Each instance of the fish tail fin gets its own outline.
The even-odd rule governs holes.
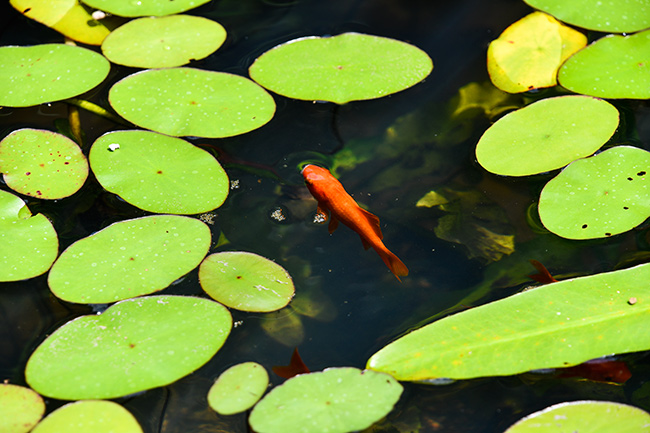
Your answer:
[[[387,266],[399,281],[401,281],[400,276],[407,276],[409,273],[409,271],[405,264],[394,254],[385,247],[383,249],[379,248],[374,248]]]

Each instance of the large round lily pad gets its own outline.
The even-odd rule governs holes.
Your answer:
[[[13,190],[25,195],[43,199],[58,199],[70,196],[79,190],[83,185],[88,175],[88,164],[86,158],[77,144],[65,136],[51,131],[26,128],[14,131],[5,137],[0,143],[0,170],[7,185]]]
[[[229,192],[229,181],[227,175],[219,163],[211,154],[181,139],[148,131],[130,130],[107,133],[96,140],[91,149],[89,156],[91,167],[97,179],[105,189],[120,196],[126,201],[142,209],[155,213],[196,214],[211,211],[223,204]]]
[[[116,15],[127,17],[152,16],[161,16],[174,14],[186,11],[197,7],[208,2],[210,0],[171,0],[167,1],[153,0],[84,0],[84,3],[94,8]]]
[[[262,88],[250,80],[237,75],[189,68],[171,68],[143,71],[126,77],[112,87],[109,94],[109,101],[113,108],[126,119],[141,127],[174,136],[225,137],[241,134],[258,128],[265,124],[272,118],[275,111],[274,99]]]
[[[274,311],[282,308],[288,304],[294,295],[294,285],[291,277],[284,268],[274,262],[255,254],[246,252],[222,252],[210,255],[201,264],[199,271],[199,277],[202,288],[214,299],[231,308],[244,311],[267,312]]]
[[[72,400],[81,399],[110,399],[169,384],[196,370],[214,356],[228,336],[232,325],[232,319],[227,309],[214,301],[195,297],[175,296],[152,296],[118,302],[99,315],[82,316],[67,323],[52,334],[33,352],[27,363],[25,377],[30,386],[39,393],[52,398]]]
[[[345,33],[334,37],[310,37],[298,39],[279,45],[260,56],[249,69],[250,76],[262,86],[281,95],[302,100],[319,100],[335,102],[341,104],[351,101],[379,98],[409,88],[427,77],[433,68],[432,60],[424,51],[407,43],[387,38],[355,33]]]
[[[486,170],[500,175],[521,176],[536,174],[560,168],[575,160],[592,154],[610,139],[618,126],[619,116],[617,109],[606,101],[590,97],[580,96],[562,96],[541,100],[509,114],[500,119],[484,133],[476,147],[476,156],[478,161]]]
[[[118,404],[111,401],[95,400],[86,400],[67,404],[57,409],[46,417],[43,421],[39,423],[32,433],[59,433],[64,432],[87,433],[142,433],[142,429],[133,415],[127,410]]]
[[[390,412],[402,393],[403,388],[395,379],[388,375],[367,370],[363,371],[349,367],[327,369],[323,371],[295,376],[271,391],[254,407],[249,419],[251,427],[258,433],[342,433],[363,430],[382,418]]]
[[[0,385],[0,432],[7,433],[27,433],[35,426],[42,417],[45,411],[45,404],[41,396],[29,388],[6,383]]]
[[[217,379],[210,389],[207,397],[210,407],[222,415],[229,415],[242,412],[251,408],[262,396],[268,387],[269,379],[267,371],[260,364],[253,362],[247,362],[232,366],[222,373]]]
[[[203,59],[220,47],[226,37],[226,31],[219,23],[205,18],[186,15],[173,15],[165,17],[152,17],[142,18],[128,22],[111,33],[104,41],[102,45],[102,52],[111,62],[132,67],[151,68],[171,67],[184,65],[193,60]]]
[[[198,219],[178,216],[164,215],[146,217],[118,222],[90,236],[76,242],[67,248],[54,264],[48,277],[48,283],[54,295],[66,301],[80,303],[107,303],[151,293],[161,290],[197,266],[207,253],[211,242],[210,228]]]
[[[616,146],[592,157],[575,161],[548,183],[541,192],[539,202],[539,215],[545,227],[552,232],[560,236],[571,239],[588,239],[606,237],[627,231],[637,226],[650,216],[649,186],[650,174],[650,152],[638,148],[626,146]]]
[[[650,433],[650,414],[638,408],[620,403],[601,401],[574,401],[554,405],[527,416],[508,428],[505,433],[570,433],[574,432],[585,433]]]
[[[574,92],[589,95],[607,98],[621,98],[644,99],[650,98],[650,29],[630,36],[608,35],[598,40],[577,53],[566,61],[560,69],[558,76],[559,81],[562,86]]]
[[[534,12],[521,19],[510,26],[495,40],[490,43],[487,55],[487,66],[491,80],[496,87],[507,92],[515,93],[527,91],[538,88],[555,86],[557,82],[557,71],[561,64],[572,54],[586,45],[587,39],[583,34],[562,24],[551,16],[540,12]]]
[[[101,55],[84,48],[62,44],[44,44],[26,47],[12,46],[0,47],[0,106],[22,107],[60,100],[76,96],[89,90],[101,83],[106,77],[110,68],[110,63]]]
[[[0,281],[16,281],[34,277],[45,273],[52,265],[58,254],[58,238],[55,230],[51,223],[44,215],[40,214],[33,216],[22,199],[8,192],[0,190]]]
[[[646,0],[612,0],[604,1],[582,0],[523,0],[528,4],[537,9],[547,12],[562,21],[583,28],[605,32],[635,32],[650,27],[650,3]]]

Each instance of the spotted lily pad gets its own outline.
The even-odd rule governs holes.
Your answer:
[[[650,29],[630,36],[609,35],[598,40],[575,54],[560,68],[558,78],[561,85],[574,92],[607,98],[621,98],[644,99],[650,98]],[[648,15],[650,18],[650,3],[648,3]]]
[[[28,360],[25,372],[26,380],[31,387],[42,395],[54,398],[70,400],[83,399],[110,399],[169,384],[196,370],[212,358],[223,344],[231,330],[232,319],[227,309],[214,301],[195,297],[175,296],[152,296],[123,301],[115,304],[99,315],[95,314],[74,319],[58,329],[39,345]]]
[[[540,12],[534,12],[511,25],[495,40],[490,43],[487,56],[487,66],[490,77],[495,86],[504,91],[514,93],[522,92],[538,88],[555,86],[557,82],[557,71],[561,64],[571,55],[586,45],[587,38],[581,33],[562,24],[551,16]]]
[[[605,32],[635,32],[650,27],[650,3],[646,0],[612,0],[604,1],[582,0],[523,0],[534,8],[547,12],[562,21],[583,28]]]
[[[58,199],[70,196],[79,190],[83,185],[88,175],[88,164],[86,158],[77,144],[63,135],[49,131],[26,128],[14,131],[0,141],[0,170],[7,185],[15,191],[25,195],[43,199]]]
[[[423,80],[431,71],[433,67],[432,60],[425,52],[414,46],[397,40],[375,36],[355,33],[346,33],[332,37],[310,37],[294,40],[275,47],[257,58],[249,70],[251,78],[267,89],[287,97],[304,100],[322,100],[343,104],[351,101],[379,98],[408,88]]]
[[[22,199],[8,192],[0,190],[0,281],[16,281],[34,277],[45,273],[52,265],[58,254],[58,240],[56,232],[50,221],[42,214],[33,216]]]
[[[132,67],[153,68],[180,66],[188,63],[193,60],[203,59],[220,47],[226,37],[226,31],[220,24],[205,18],[186,15],[174,15],[165,17],[148,17],[131,21],[112,32],[104,41],[102,45],[102,52],[111,62]]]
[[[109,94],[109,101],[113,108],[126,119],[141,127],[174,136],[225,137],[241,134],[258,128],[265,124],[272,118],[275,111],[275,104],[272,97],[262,88],[253,82],[243,77],[231,74],[188,68],[172,68],[143,71],[126,77],[112,87]]]
[[[650,433],[650,413],[635,407],[619,403],[603,401],[572,401],[551,406],[525,417],[507,429],[504,433],[558,433],[562,432],[597,433]]]
[[[48,277],[48,283],[53,293],[62,300],[79,303],[107,303],[152,293],[161,290],[197,266],[207,253],[211,242],[211,235],[208,226],[197,219],[179,216],[165,215],[146,217],[118,222],[69,246],[55,262]]]
[[[288,304],[294,295],[294,287],[292,279],[285,269],[274,262],[253,253],[241,252],[222,252],[208,256],[201,264],[199,271],[199,277],[202,288],[214,299],[231,308],[244,311],[267,312],[274,311],[282,308]]]
[[[45,404],[41,396],[32,390],[24,387],[5,383],[0,385],[0,432],[15,433],[26,433],[30,431],[42,417],[45,411]]]
[[[10,0],[11,5],[25,16],[58,31],[67,37],[76,41],[91,45],[100,45],[116,23],[116,19],[112,17],[105,18],[100,21],[94,19],[90,11],[76,0]]]
[[[619,118],[617,109],[606,101],[586,96],[561,96],[538,101],[501,118],[484,133],[476,147],[476,156],[479,164],[492,173],[511,176],[522,176],[540,173],[560,168],[575,160],[592,154],[610,139],[618,126]]]
[[[89,90],[101,83],[106,77],[110,68],[110,63],[101,55],[84,48],[62,44],[44,44],[26,47],[12,46],[0,47],[0,106],[22,107],[60,100],[76,96]]]
[[[140,0],[136,1],[130,0],[84,0],[84,3],[96,9],[116,15],[126,17],[155,16],[161,16],[174,14],[186,11],[197,7],[208,2],[210,0],[175,0],[171,1],[149,0]]]
[[[142,429],[133,415],[120,405],[111,401],[95,400],[86,400],[67,404],[55,410],[39,423],[32,433],[58,433],[63,432],[88,433],[142,433]]]
[[[548,183],[541,192],[539,202],[539,212],[542,222],[547,229],[560,236],[571,239],[589,239],[607,237],[627,231],[637,226],[650,216],[649,188],[650,174],[650,152],[638,148],[626,146],[616,146],[592,157],[575,161]]]
[[[355,368],[345,367],[327,369],[323,371],[295,376],[271,391],[254,407],[249,419],[251,427],[258,433],[283,433],[287,432],[314,433],[342,433],[363,430],[382,418],[390,412],[402,393],[403,387],[391,376],[371,371],[362,371]]]
[[[145,210],[158,213],[193,214],[208,212],[222,205],[229,193],[229,181],[227,175],[219,163],[211,154],[181,139],[147,131],[129,130],[107,133],[96,140],[91,149],[89,156],[91,167],[97,179],[105,189],[118,195],[131,204]]]
[[[247,362],[232,366],[222,373],[215,382],[210,389],[207,397],[210,407],[222,415],[229,415],[246,411],[252,407],[259,400],[266,390],[268,386],[269,380],[268,374],[262,365],[254,362]]]

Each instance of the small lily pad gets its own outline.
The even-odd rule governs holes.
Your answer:
[[[29,388],[5,383],[0,385],[0,432],[13,433],[27,433],[35,426],[42,417],[45,411],[45,404],[41,396]]]
[[[8,192],[0,190],[0,281],[17,281],[38,276],[48,271],[58,255],[58,238],[55,230],[51,223],[44,215],[40,214],[33,216],[22,199]]]
[[[606,101],[586,96],[561,96],[538,101],[501,118],[484,133],[476,147],[476,156],[479,164],[492,173],[511,176],[522,176],[541,173],[560,168],[575,160],[592,154],[610,139],[619,124],[619,115],[617,109]]]
[[[197,219],[179,216],[166,215],[139,218],[115,223],[104,229],[69,246],[56,261],[48,277],[48,283],[53,293],[62,300],[79,303],[107,303],[152,293],[163,289],[198,265],[208,252],[211,241],[210,230],[207,225]]]
[[[516,22],[509,27],[495,40],[491,42],[488,49],[487,66],[490,77],[494,85],[504,91],[514,93],[527,91],[538,88],[555,86],[557,82],[557,71],[561,64],[571,55],[586,45],[587,39],[583,34],[562,24],[551,16],[541,12],[534,12]]]
[[[110,68],[110,63],[101,55],[84,48],[62,44],[45,44],[26,47],[12,46],[0,47],[0,106],[23,107],[70,98],[85,92],[100,84],[106,77]]]
[[[226,38],[226,31],[219,23],[205,18],[186,15],[174,15],[165,17],[151,17],[136,19],[125,24],[114,31],[105,39],[102,45],[102,52],[111,62],[132,67],[151,68],[156,68],[180,66],[188,63],[193,60],[203,59],[220,47]]]
[[[219,163],[211,154],[181,139],[148,131],[130,130],[110,132],[100,137],[92,146],[89,156],[91,167],[99,183],[107,190],[118,195],[128,202],[144,210],[157,213],[194,214],[208,212],[217,208],[223,204],[229,192],[229,181],[227,175]]]
[[[264,87],[281,95],[296,99],[329,101],[342,104],[355,100],[375,99],[406,89],[423,80],[433,69],[432,60],[424,51],[407,43],[383,37],[354,33],[346,33],[332,37],[312,37],[302,38],[279,45],[260,56],[249,69],[250,77]]]
[[[114,17],[107,17],[99,21],[95,20],[87,9],[76,0],[60,0],[56,1],[46,0],[10,0],[11,5],[22,14],[59,32],[67,37],[76,41],[91,45],[100,45],[104,39],[110,32],[117,21]]]
[[[253,362],[247,362],[232,366],[222,373],[215,382],[210,389],[207,397],[210,407],[221,415],[229,415],[243,412],[251,408],[262,396],[268,387],[269,379],[267,371],[260,364]]]
[[[155,16],[162,16],[180,13],[197,7],[210,1],[208,0],[175,0],[171,1],[149,0],[140,0],[136,1],[130,0],[84,0],[84,3],[96,9],[116,15],[126,17]]]
[[[213,138],[235,136],[261,127],[271,119],[275,111],[274,99],[262,88],[250,80],[237,75],[189,68],[170,68],[144,71],[126,77],[114,85],[109,92],[109,101],[113,108],[126,119],[141,127],[174,136],[192,136]]]
[[[562,432],[599,433],[637,433],[650,432],[650,414],[638,408],[620,403],[601,401],[574,401],[554,405],[527,416],[508,428],[504,433],[558,433]]]
[[[83,185],[88,175],[88,164],[86,158],[77,144],[63,135],[49,131],[26,128],[14,131],[5,137],[0,143],[0,170],[7,185],[16,192],[37,198],[54,200],[70,196],[79,190]]]
[[[142,433],[143,430],[133,415],[127,410],[118,404],[111,401],[95,400],[86,400],[67,404],[55,410],[39,423],[32,433],[59,433],[64,432],[87,433]]]
[[[562,21],[580,27],[603,32],[630,33],[645,29],[650,27],[650,3],[646,0],[611,0],[607,1],[577,0],[568,1],[564,0],[523,0],[530,6],[548,13]]]
[[[645,221],[650,215],[650,204],[648,200],[650,175],[650,152],[630,146],[616,146],[592,157],[575,161],[548,183],[541,192],[539,202],[539,213],[543,224],[550,231],[560,236],[571,239],[589,239],[607,237],[630,230]]]
[[[295,376],[271,391],[254,407],[249,419],[251,427],[258,433],[283,433],[287,432],[304,433],[343,433],[363,430],[382,418],[390,412],[402,393],[403,388],[395,379],[388,375],[349,367],[327,369],[323,371]]]
[[[118,302],[99,315],[82,316],[67,323],[50,335],[32,354],[27,363],[25,377],[30,386],[42,395],[63,400],[89,399],[110,399],[169,384],[191,373],[210,360],[224,343],[232,328],[232,319],[227,309],[214,301],[195,297],[175,296],[152,296]]]
[[[560,69],[558,77],[560,84],[573,92],[607,98],[619,98],[646,99],[650,98],[650,29],[630,36],[608,35],[596,41],[580,51],[566,61]]]
[[[294,285],[291,277],[284,268],[274,262],[255,254],[246,252],[222,252],[210,255],[201,264],[199,271],[199,277],[202,288],[215,300],[231,308],[244,311],[265,312],[275,311],[282,308],[288,304],[294,295]]]

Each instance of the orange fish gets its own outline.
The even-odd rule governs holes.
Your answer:
[[[408,275],[408,270],[404,263],[384,245],[378,217],[362,209],[346,191],[342,185],[327,169],[315,165],[307,164],[301,171],[309,190],[318,203],[317,213],[330,219],[328,229],[330,234],[334,232],[338,226],[339,221],[359,234],[365,250],[372,247],[379,255],[394,275],[401,281],[399,277]]]

